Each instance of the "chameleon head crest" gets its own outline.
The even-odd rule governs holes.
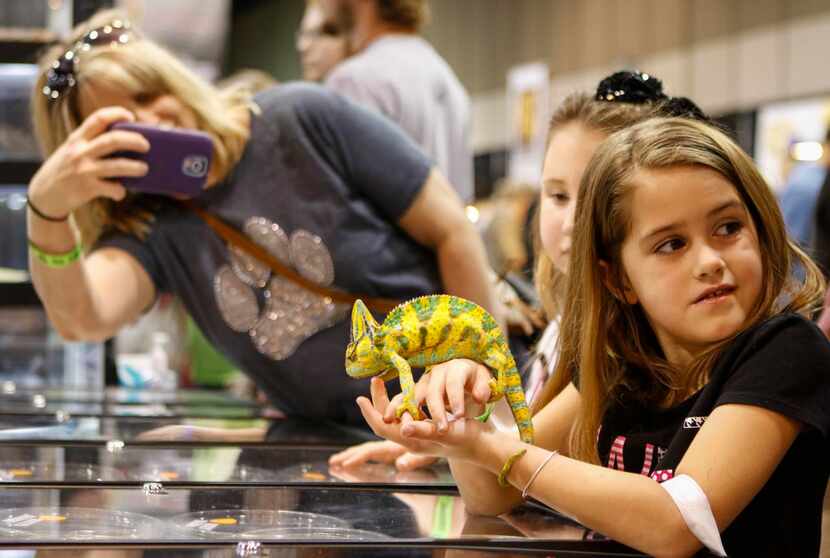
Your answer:
[[[380,352],[375,349],[376,336],[379,340],[381,327],[363,302],[359,299],[354,302],[351,318],[352,322],[350,342],[347,347],[345,365],[347,373],[353,377],[367,377],[375,375],[378,370],[386,369],[386,365],[380,357]]]

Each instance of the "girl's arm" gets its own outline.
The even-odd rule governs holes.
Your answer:
[[[147,273],[136,260],[125,251],[115,248],[103,248],[65,268],[57,269],[49,268],[34,258],[30,258],[30,270],[33,283],[52,324],[60,335],[67,340],[101,341],[112,337],[124,325],[136,319],[154,300],[155,288]],[[34,226],[30,226],[30,236],[36,244],[41,237]]]
[[[521,487],[502,488],[498,485],[497,477],[500,467],[495,471],[490,471],[476,463],[460,459],[449,459],[450,467],[468,511],[480,515],[498,515],[508,512],[522,502],[521,495]],[[567,445],[569,433],[580,407],[580,394],[571,383],[533,418],[534,432],[534,445],[549,450],[557,450],[561,453],[567,455]],[[518,433],[513,431],[513,436],[518,442]]]
[[[484,247],[479,235],[467,218],[461,200],[438,170],[433,169],[411,205],[397,223],[417,242],[436,251],[443,286],[446,292],[472,300],[486,309],[500,322],[502,318],[497,310],[495,293],[487,274],[488,268]]]
[[[584,525],[632,547],[655,556],[691,556],[703,546],[688,529],[671,497],[658,483],[646,476],[609,469],[557,455],[544,467],[531,486],[529,494],[550,506],[574,518]],[[720,532],[726,528],[763,487],[790,447],[800,430],[800,423],[775,412],[759,407],[743,405],[723,405],[713,411],[691,445],[674,474],[687,474],[698,483],[707,497]],[[513,467],[508,479],[517,490],[526,486],[531,476],[547,457],[549,451],[494,432],[486,432],[479,437],[475,453],[466,458],[495,475],[508,457],[523,447],[527,452]],[[421,439],[436,439],[435,429],[427,422],[413,423]]]
[[[402,445],[411,452],[448,458],[455,478],[468,510],[479,515],[497,515],[507,512],[521,502],[520,490],[499,487],[494,473],[490,471],[485,463],[472,457],[484,431],[492,431],[495,438],[507,438],[514,443],[520,443],[517,431],[494,431],[491,420],[484,424],[471,418],[481,414],[481,409],[471,401],[462,406],[465,390],[474,393],[477,401],[485,401],[490,397],[487,385],[490,374],[486,367],[465,359],[460,359],[437,365],[424,375],[416,387],[416,400],[420,402],[428,389],[432,391],[434,381],[447,386],[434,392],[446,393],[457,416],[467,416],[468,420],[448,421],[445,434],[438,434],[438,422],[447,420],[442,398],[441,407],[435,407],[435,402],[428,402],[432,421],[413,421],[407,412],[398,422],[394,415],[402,396],[398,394],[390,403],[384,382],[378,378],[373,378],[370,385],[372,401],[360,396],[357,402],[368,424],[377,435]],[[578,391],[571,384],[534,418],[535,443],[547,448],[564,448],[574,419],[579,409],[580,399]]]
[[[123,325],[138,316],[154,299],[155,289],[150,278],[136,260],[123,251],[113,248],[98,251],[64,267],[51,267],[30,256],[30,269],[33,283],[51,321],[59,333],[66,339],[100,340],[110,337]],[[132,113],[120,107],[107,107],[95,112],[45,161],[33,178],[28,190],[29,201],[41,212],[51,217],[63,217],[96,198],[122,199],[125,191],[121,185],[106,178],[113,176],[141,176],[147,172],[145,163],[123,158],[107,158],[116,151],[146,151],[150,146],[141,135],[123,131],[106,131],[115,121],[134,120]],[[73,249],[76,243],[75,233],[67,220],[57,222],[44,219],[29,208],[27,221],[29,240],[45,253],[64,254]]]

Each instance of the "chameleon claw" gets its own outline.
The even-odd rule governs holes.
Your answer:
[[[493,411],[495,406],[493,403],[488,403],[485,408],[484,412],[479,416],[474,418],[481,422],[486,422]]]
[[[404,412],[408,412],[414,420],[421,420],[425,417],[417,406],[413,404],[403,404],[397,409],[396,414],[397,418],[400,419]]]

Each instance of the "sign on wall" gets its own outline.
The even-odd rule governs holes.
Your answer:
[[[758,109],[755,145],[755,159],[760,170],[773,189],[777,191],[781,190],[794,166],[812,157],[802,157],[796,147],[805,147],[799,144],[819,144],[823,141],[830,119],[830,98],[816,98],[770,104]]]
[[[509,144],[508,178],[515,182],[536,185],[540,182],[550,108],[550,79],[548,65],[540,62],[513,67],[507,74],[507,89]]]

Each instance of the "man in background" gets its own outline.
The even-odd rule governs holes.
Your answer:
[[[327,86],[352,100],[376,110],[398,124],[431,158],[447,177],[465,203],[471,202],[474,196],[473,163],[470,141],[470,102],[466,91],[446,61],[418,34],[428,17],[427,0],[318,0],[327,20],[345,33],[351,56],[332,70],[325,80]]]
[[[830,276],[830,174],[827,169],[830,165],[830,128],[828,128],[823,146],[823,153],[813,177],[812,186],[819,186],[814,190],[817,197],[814,207],[814,213],[810,216],[814,218],[813,227],[812,250],[811,254],[816,262],[820,265],[826,277]],[[782,207],[785,201],[782,200]]]
[[[304,80],[322,82],[333,68],[347,57],[348,53],[346,38],[333,21],[327,21],[318,0],[306,0],[306,7],[302,21],[296,35],[296,48],[299,54]]]
[[[792,167],[787,177],[786,182],[778,197],[788,234],[813,256],[817,238],[816,235],[821,233],[822,228],[830,228],[830,221],[823,227],[817,221],[817,207],[820,190],[827,174],[827,168],[830,163],[830,153],[828,139],[826,137],[822,147],[822,156],[818,161],[799,163]]]

